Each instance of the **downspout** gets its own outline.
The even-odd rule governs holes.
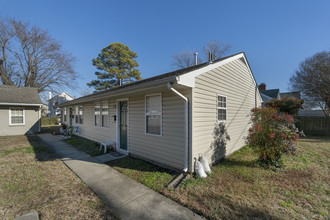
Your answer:
[[[189,101],[188,103],[188,98],[184,96],[172,87],[172,85],[169,81],[168,85],[168,89],[175,93],[183,99],[184,99],[185,103],[185,150],[185,154],[184,159],[185,157],[184,167],[183,171],[186,172],[188,171],[189,165],[188,151],[189,145],[189,129],[188,112],[188,107]]]

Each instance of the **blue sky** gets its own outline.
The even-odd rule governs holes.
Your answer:
[[[219,40],[232,46],[227,55],[245,51],[258,84],[265,82],[268,89],[278,88],[283,92],[288,91],[289,78],[298,67],[299,63],[306,58],[322,50],[330,50],[330,1],[326,0],[308,1],[297,0],[283,1],[180,1],[104,1],[92,0],[88,1],[58,0],[54,1],[36,0],[0,0],[0,16],[16,18],[48,30],[52,37],[63,43],[64,49],[72,53],[78,60],[74,66],[79,76],[75,91],[67,90],[75,96],[80,96],[82,91],[86,90],[86,84],[97,77],[93,74],[96,70],[91,61],[101,50],[112,42],[122,42],[138,53],[138,61],[142,79],[175,70],[171,65],[172,53],[190,49],[199,52],[206,43],[212,40]]]

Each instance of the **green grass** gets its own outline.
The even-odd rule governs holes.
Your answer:
[[[167,186],[170,181],[174,178],[177,173],[164,168],[159,167],[142,160],[130,157],[126,157],[121,159],[108,162],[107,164],[113,167],[128,176],[157,191],[162,189]]]
[[[38,136],[32,135],[27,136],[16,136],[0,137],[0,219],[12,219],[30,212],[37,210],[42,219],[117,219],[116,215],[106,206],[92,190],[88,187],[70,170],[65,166]]]
[[[285,155],[283,159],[284,165],[282,169],[268,169],[261,166],[256,162],[258,157],[250,148],[245,147],[231,155],[222,162],[212,167],[212,174],[204,179],[194,177],[183,182],[178,189],[167,189],[166,186],[174,175],[167,170],[137,159],[125,158],[109,164],[119,171],[149,187],[161,193],[209,219],[315,219],[329,219],[330,203],[330,192],[329,187],[330,177],[329,173],[330,143],[330,138],[318,137],[314,137],[306,139],[301,139],[298,144],[298,149],[295,155]]]
[[[82,151],[92,156],[96,156],[104,154],[103,147],[101,151],[100,148],[100,144],[94,141],[88,140],[88,139],[77,136],[72,136],[71,138],[64,140],[65,142]],[[111,151],[108,147],[108,152]]]

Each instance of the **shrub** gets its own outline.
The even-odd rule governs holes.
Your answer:
[[[41,120],[41,124],[44,125],[57,125],[58,123],[58,118],[55,116],[50,118],[44,117],[42,117]]]
[[[293,98],[284,98],[280,100],[275,99],[271,100],[266,103],[266,106],[271,108],[275,108],[277,111],[284,112],[291,115],[297,116],[298,114],[299,109],[302,109],[302,104],[303,106],[304,101],[299,99]]]
[[[247,143],[254,151],[258,153],[260,162],[267,165],[272,166],[280,167],[282,163],[281,157],[284,152],[288,152],[291,153],[295,151],[297,142],[299,135],[295,131],[294,120],[293,116],[283,112],[279,112],[273,108],[254,108],[251,112],[251,116],[252,126],[249,130],[249,133],[247,139]]]

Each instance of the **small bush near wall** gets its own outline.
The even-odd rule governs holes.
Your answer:
[[[287,152],[291,153],[295,151],[297,142],[299,135],[295,132],[296,130],[293,116],[283,112],[279,112],[273,108],[260,109],[262,108],[254,108],[251,115],[252,126],[249,130],[249,134],[247,138],[247,144],[258,153],[260,162],[269,166],[281,167],[282,163],[282,159],[281,158],[283,153]]]
[[[58,125],[58,118],[55,116],[50,118],[44,117],[42,117],[41,120],[41,124],[44,125]]]

